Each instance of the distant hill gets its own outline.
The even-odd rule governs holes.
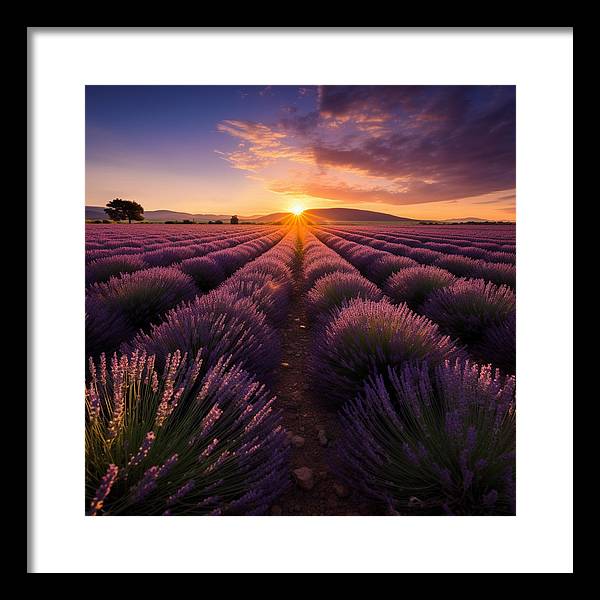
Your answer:
[[[325,208],[323,209],[306,209],[302,214],[311,221],[315,223],[358,222],[418,222],[416,220],[380,212],[356,209],[344,208]],[[278,212],[253,219],[260,223],[276,222],[290,217],[291,213],[287,212]]]
[[[425,220],[408,218],[375,211],[346,208],[321,208],[317,209],[308,209],[303,212],[304,217],[310,222],[317,224],[338,223],[357,223],[380,222],[416,224]],[[191,220],[198,222],[204,222],[218,220],[228,222],[232,214],[210,214],[181,212],[164,209],[158,210],[145,210],[144,215],[146,221],[155,222]],[[265,215],[242,216],[238,215],[240,221],[263,223],[275,223],[291,218],[291,212],[278,212]],[[90,220],[107,219],[104,207],[97,206],[85,206],[85,218]],[[427,219],[426,222],[452,224],[468,222],[485,223],[490,220],[474,217],[464,217],[451,219],[439,220]]]
[[[181,221],[185,219],[199,221],[220,220],[227,221],[231,218],[232,214],[196,214],[163,209],[157,210],[145,210],[144,215],[146,221],[161,221],[174,220]],[[107,215],[104,211],[104,207],[92,206],[85,206],[85,218],[89,220],[106,219]],[[254,221],[258,217],[244,217],[238,215],[238,219],[246,221]]]
[[[346,208],[325,208],[323,209],[307,209],[303,214],[315,223],[356,222],[417,222],[416,220],[380,212]],[[228,221],[232,214],[204,214],[180,212],[163,209],[161,210],[145,210],[144,215],[146,221],[160,221],[175,220],[180,221],[185,219],[198,221],[219,220]],[[244,216],[238,215],[239,221],[252,221],[258,223],[268,223],[277,222],[289,218],[292,213],[286,212],[278,212],[260,216]],[[85,218],[89,220],[106,219],[107,217],[103,207],[95,206],[85,206]]]
[[[308,209],[303,213],[318,222],[366,222],[373,221],[380,222],[384,221],[395,222],[413,222],[416,220],[386,213],[374,211],[345,208],[328,208],[324,209]]]
[[[90,206],[85,206],[85,219],[106,219],[108,218],[102,207]]]
[[[292,213],[288,212],[276,212],[278,213],[273,213],[266,215],[254,218],[253,221],[259,223],[269,223],[278,222],[287,219],[291,218]]]

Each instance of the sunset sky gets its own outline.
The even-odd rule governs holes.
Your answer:
[[[148,210],[166,209],[197,213],[235,214],[253,216],[282,211],[298,205],[308,208],[346,207],[380,211],[402,216],[429,219],[473,217],[503,220],[515,220],[515,86],[94,86],[86,86],[86,205],[103,206],[114,197],[136,200]]]

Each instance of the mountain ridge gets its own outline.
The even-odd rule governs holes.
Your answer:
[[[349,208],[319,208],[303,210],[302,215],[310,221],[317,224],[348,222],[373,222],[418,223],[423,221],[444,224],[467,222],[485,223],[491,220],[472,217],[445,219],[416,219],[394,215],[382,212]],[[145,220],[149,222],[156,222],[189,220],[203,222],[220,220],[228,223],[232,214],[191,213],[166,209],[144,211]],[[238,215],[239,222],[270,223],[275,223],[291,217],[291,212],[282,211],[265,215],[242,216]],[[85,206],[85,220],[91,220],[108,219],[103,206]]]
[[[323,208],[319,209],[306,209],[302,214],[317,222],[356,221],[392,221],[397,222],[410,221],[414,222],[418,220],[381,212],[347,208]],[[191,213],[166,209],[158,209],[156,210],[145,210],[144,215],[146,221],[155,222],[170,220],[194,220],[198,221],[219,220],[228,221],[232,215],[228,214],[196,213]],[[239,221],[250,221],[260,223],[276,222],[288,217],[293,213],[282,211],[265,215],[242,216],[238,215]],[[85,206],[85,218],[90,220],[107,219],[103,206]]]
[[[189,213],[181,211],[175,211],[167,209],[158,209],[156,210],[145,210],[144,213],[145,220],[150,221],[181,220],[185,219],[196,220],[229,220],[232,215],[205,213]],[[98,206],[93,206],[85,205],[85,219],[106,219],[107,215],[104,211],[104,207]],[[239,218],[245,220],[253,220],[260,217],[258,215],[247,217],[242,217],[238,215]]]
[[[362,222],[375,221],[379,222],[383,221],[400,222],[417,222],[417,220],[405,217],[398,216],[376,211],[346,208],[327,208],[323,209],[307,209],[302,213],[317,220],[332,221],[353,221]]]

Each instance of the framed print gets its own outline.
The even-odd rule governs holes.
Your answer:
[[[30,28],[28,35],[30,62],[30,185],[33,343],[30,412],[30,572],[571,572],[572,564],[572,30],[345,29],[341,30],[75,29]],[[542,500],[548,479],[562,473],[552,506]],[[177,556],[165,556],[160,547],[178,547]],[[547,519],[552,519],[553,543],[547,543]]]

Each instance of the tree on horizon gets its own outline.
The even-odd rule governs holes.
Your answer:
[[[104,210],[112,221],[128,220],[131,225],[132,220],[137,221],[144,221],[144,208],[137,202],[116,198],[107,203],[107,206]]]
[[[238,215],[233,215],[230,220],[230,223],[233,224],[239,224],[239,220],[237,216]]]

